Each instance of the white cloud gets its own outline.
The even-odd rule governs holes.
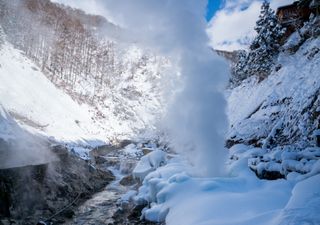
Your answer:
[[[262,2],[259,0],[227,0],[225,3],[223,8],[217,12],[215,16],[210,20],[207,31],[210,38],[210,44],[213,48],[225,50],[230,50],[245,49],[253,38],[255,34],[254,28],[255,24],[260,12],[260,7]],[[293,0],[271,0],[271,6],[274,10],[279,6],[291,3]]]

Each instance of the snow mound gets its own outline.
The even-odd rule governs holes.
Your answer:
[[[133,176],[142,180],[144,179],[146,175],[155,170],[166,163],[166,153],[160,150],[155,150],[142,157],[141,159],[136,166],[133,171]]]

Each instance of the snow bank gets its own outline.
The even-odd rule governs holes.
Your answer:
[[[133,171],[133,176],[140,179],[141,180],[143,180],[148,173],[155,170],[160,166],[164,165],[166,162],[166,153],[160,150],[156,150],[142,157],[140,161],[138,163]]]
[[[143,209],[143,216],[145,219],[157,222],[165,221],[169,225],[183,224],[186,225],[222,225],[241,224],[245,225],[294,224],[303,224],[303,221],[308,221],[312,224],[318,224],[319,218],[316,213],[319,211],[319,175],[313,176],[307,179],[294,180],[288,180],[280,179],[272,181],[262,180],[258,179],[254,173],[248,168],[248,159],[254,155],[263,155],[263,150],[256,148],[251,148],[244,145],[235,145],[231,150],[231,154],[237,156],[238,160],[232,160],[228,162],[228,176],[212,178],[204,178],[194,177],[193,168],[188,163],[180,157],[176,156],[167,161],[167,164],[148,174],[145,178],[137,196],[134,198],[136,202],[142,204],[149,203],[150,207]],[[285,221],[295,221],[287,219],[292,213],[296,213],[295,218],[297,219],[295,223],[285,223]],[[309,209],[311,214],[307,214]],[[308,200],[309,204],[305,204]]]
[[[313,176],[300,182],[293,188],[292,192],[292,196],[287,204],[273,223],[279,225],[287,225],[316,224],[320,224],[320,218],[319,214],[320,210],[320,189],[319,191],[320,183],[320,174]]]

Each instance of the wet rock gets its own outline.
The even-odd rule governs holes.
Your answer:
[[[117,144],[118,148],[120,148],[120,149],[125,147],[133,143],[135,143],[131,140],[124,140],[120,141],[118,145]]]
[[[52,219],[57,221],[53,224],[59,224],[66,218],[71,218],[74,214],[73,208],[95,193],[103,189],[114,177],[111,172],[105,170],[97,169],[93,167],[85,161],[72,154],[66,152],[64,146],[54,146],[53,150],[60,160],[40,165],[34,165],[0,170],[0,218],[10,218],[16,220],[16,224],[30,224],[34,225],[41,219],[44,221],[70,204],[72,204]]]
[[[67,209],[63,212],[63,216],[70,219],[71,218],[75,215],[75,212],[71,209]]]
[[[146,155],[152,152],[154,150],[150,148],[142,148],[142,151],[144,155]]]
[[[124,186],[131,186],[137,183],[138,183],[138,179],[135,178],[131,175],[129,175],[124,177],[120,180],[120,184]]]
[[[101,156],[96,156],[95,159],[95,163],[98,164],[103,164],[108,162],[108,161],[105,157]]]
[[[258,178],[262,179],[271,180],[284,179],[285,177],[286,176],[282,174],[278,171],[274,171],[262,170],[259,174],[255,169],[254,171]]]

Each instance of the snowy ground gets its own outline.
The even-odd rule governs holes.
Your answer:
[[[144,218],[153,221],[166,221],[166,224],[171,225],[183,224],[186,225],[220,225],[241,224],[245,225],[268,224],[320,224],[320,218],[318,214],[320,210],[320,177],[319,172],[320,166],[319,161],[313,165],[312,172],[288,180],[282,179],[271,181],[258,179],[254,173],[248,168],[248,159],[254,154],[256,154],[257,149],[242,145],[236,145],[231,150],[230,155],[237,155],[238,160],[230,160],[228,163],[225,177],[207,178],[195,177],[193,173],[193,169],[188,163],[179,156],[172,157],[167,158],[165,166],[158,167],[148,174],[143,181],[143,186],[139,189],[139,193],[134,198],[137,203],[149,203],[150,207],[145,209],[143,213]],[[146,158],[158,165],[163,161],[163,157],[153,153],[142,158],[141,163],[145,162]],[[150,164],[145,164],[145,170],[150,171]],[[141,171],[141,164],[136,167]]]

